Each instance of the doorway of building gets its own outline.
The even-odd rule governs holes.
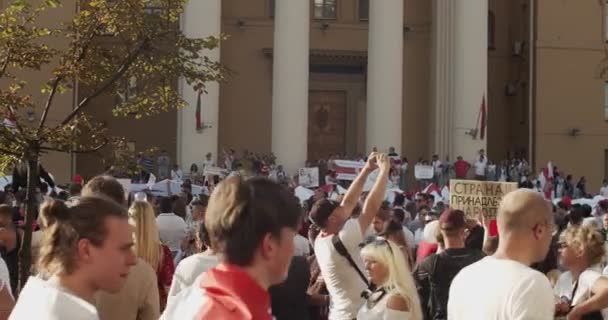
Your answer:
[[[346,148],[346,123],[347,119],[346,108],[347,104],[345,91],[311,90],[309,94],[308,131],[308,160],[326,159],[332,155],[341,155],[345,154]]]

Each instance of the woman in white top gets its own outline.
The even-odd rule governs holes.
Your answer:
[[[382,237],[377,237],[361,249],[361,254],[370,281],[377,288],[372,292],[367,293],[367,300],[361,308],[357,316],[357,320],[390,320],[394,319],[405,320],[421,320],[422,316],[419,299],[411,272],[407,265],[406,259],[397,245]]]
[[[562,316],[568,315],[568,319],[578,319],[583,315],[588,315],[594,311],[599,318],[599,312],[608,307],[608,278],[603,277],[599,270],[595,266],[602,261],[605,251],[603,244],[604,240],[601,234],[594,227],[570,227],[563,232],[559,242],[560,262],[568,271],[561,275],[554,289],[556,297],[556,314]],[[602,312],[604,319],[608,319],[606,312]]]
[[[18,300],[10,316],[12,320],[27,320],[31,319],[46,320],[54,319],[71,320],[98,320],[99,318],[94,302],[94,294],[100,290],[112,293],[118,292],[124,284],[130,269],[137,261],[132,249],[132,228],[128,223],[127,210],[112,200],[95,196],[81,198],[77,205],[69,208],[62,202],[57,200],[46,201],[40,211],[45,229],[38,261],[38,270],[51,278],[30,277],[21,292]]]

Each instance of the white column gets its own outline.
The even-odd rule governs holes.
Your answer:
[[[452,35],[454,50],[453,58],[454,76],[454,99],[452,117],[453,121],[451,133],[453,149],[453,156],[461,155],[466,159],[471,160],[476,156],[479,149],[486,149],[487,139],[487,128],[485,138],[481,140],[479,132],[476,139],[465,133],[476,128],[482,100],[486,98],[486,110],[488,110],[487,93],[488,54],[487,50],[488,14],[488,0],[459,0],[454,2],[454,26]],[[486,111],[486,124],[488,116]]]
[[[373,147],[377,147],[379,151],[386,152],[390,146],[395,147],[397,152],[401,152],[402,143],[403,77],[404,7],[404,0],[376,0],[370,2],[368,48],[367,106],[366,117],[366,145],[368,153]]]
[[[309,23],[310,5],[309,1],[290,1],[275,1],[274,43],[273,64],[272,129],[272,150],[277,158],[277,162],[283,165],[287,172],[294,173],[303,166],[307,156],[309,75]]]
[[[430,135],[433,146],[430,153],[439,154],[441,161],[447,156],[454,160],[452,141],[452,126],[454,95],[454,65],[453,61],[454,53],[454,38],[453,34],[454,26],[454,15],[455,1],[433,0],[433,21],[432,25],[433,47],[432,56],[433,60],[432,67],[432,99]]]
[[[178,145],[177,156],[183,170],[188,171],[192,163],[196,163],[200,170],[205,154],[212,152],[215,160],[217,160],[218,145],[219,91],[219,83],[206,83],[206,93],[201,96],[201,117],[205,128],[197,133],[195,116],[198,94],[181,78],[179,85],[182,91],[182,97],[189,104],[178,112]],[[187,3],[182,18],[182,28],[186,36],[190,38],[204,38],[210,36],[220,36],[221,30],[221,0],[192,0]],[[213,61],[220,61],[220,51],[219,47],[213,50],[205,50],[200,53]]]

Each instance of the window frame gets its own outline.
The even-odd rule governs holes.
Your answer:
[[[312,17],[314,20],[323,21],[327,21],[338,20],[339,15],[338,12],[339,4],[339,0],[312,0]],[[321,6],[323,14],[324,14],[326,9],[327,3],[327,1],[333,1],[334,3],[334,17],[327,17],[323,16],[321,17],[317,17],[316,12],[317,5],[316,1],[322,1],[322,6]],[[293,0],[288,0],[291,1],[295,1]]]
[[[369,20],[370,0],[358,0],[357,3],[357,18],[359,22],[365,22],[365,23],[369,22]],[[361,14],[361,10],[362,6],[361,3],[364,1],[368,2],[367,3],[367,17],[363,18]]]
[[[492,10],[488,10],[488,32],[487,37],[488,45],[488,50],[495,50],[496,48],[495,43],[496,45],[496,18],[495,14]]]
[[[605,81],[604,84],[603,88],[604,96],[604,102],[603,111],[604,117],[603,115],[604,121],[608,121],[608,81]]]

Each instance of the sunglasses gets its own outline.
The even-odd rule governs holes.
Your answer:
[[[373,236],[365,239],[358,247],[362,248],[368,245],[372,244],[376,246],[387,246],[389,250],[390,253],[393,254],[393,252],[389,242],[386,238],[379,236]]]

